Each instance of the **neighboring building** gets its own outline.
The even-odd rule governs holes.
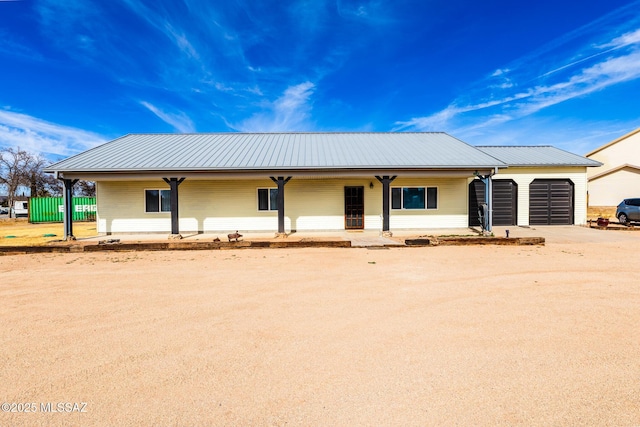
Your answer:
[[[606,144],[587,154],[587,158],[601,162],[603,166],[597,169],[588,170],[588,184],[589,206],[594,207],[610,207],[617,206],[624,198],[640,198],[640,128],[639,128],[611,142]]]
[[[97,201],[98,233],[172,232],[276,231],[280,233],[295,231],[361,229],[388,230],[468,227],[470,220],[470,184],[474,177],[496,174],[495,179],[513,180],[517,185],[517,214],[512,217],[513,224],[529,226],[533,204],[537,223],[555,223],[556,184],[569,186],[571,210],[560,223],[579,224],[586,222],[586,168],[599,163],[550,147],[474,147],[443,133],[277,133],[261,134],[224,133],[220,134],[138,134],[125,136],[50,166],[47,170],[64,179],[68,188],[76,178],[97,182]],[[520,161],[528,155],[534,162]],[[545,197],[547,206],[538,201]]]
[[[23,217],[28,217],[28,208],[29,204],[28,200],[15,200],[14,202],[13,211],[14,215],[16,218]]]

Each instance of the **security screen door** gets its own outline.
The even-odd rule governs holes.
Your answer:
[[[364,186],[347,186],[345,189],[345,229],[364,229]]]

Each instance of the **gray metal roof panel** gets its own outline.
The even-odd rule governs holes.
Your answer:
[[[74,172],[101,172],[183,170],[214,171],[218,170],[305,169],[355,169],[378,168],[386,169],[401,168],[445,168],[504,167],[503,162],[463,142],[444,133],[211,133],[207,134],[132,134],[124,136],[49,166],[47,171]]]
[[[601,163],[576,154],[565,151],[552,146],[477,146],[477,148],[485,153],[494,157],[510,166],[541,166],[545,167],[580,166],[600,166]]]

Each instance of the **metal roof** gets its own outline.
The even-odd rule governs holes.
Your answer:
[[[571,153],[551,146],[477,146],[477,148],[485,153],[494,157],[505,163],[509,166],[530,166],[545,167],[578,166],[593,167],[602,165],[601,163],[576,154]]]
[[[162,171],[230,171],[342,169],[425,169],[506,167],[501,161],[445,133],[401,133],[213,133],[191,134],[129,134],[49,166],[47,172],[139,172]]]

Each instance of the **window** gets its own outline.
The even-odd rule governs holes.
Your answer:
[[[391,208],[394,209],[437,209],[437,187],[397,187],[391,189]]]
[[[145,212],[171,212],[170,190],[164,190],[155,189],[151,190],[145,190]]]
[[[260,211],[277,210],[277,196],[278,192],[277,188],[258,188],[258,210]]]
[[[427,209],[437,209],[437,187],[428,187],[427,190]]]

